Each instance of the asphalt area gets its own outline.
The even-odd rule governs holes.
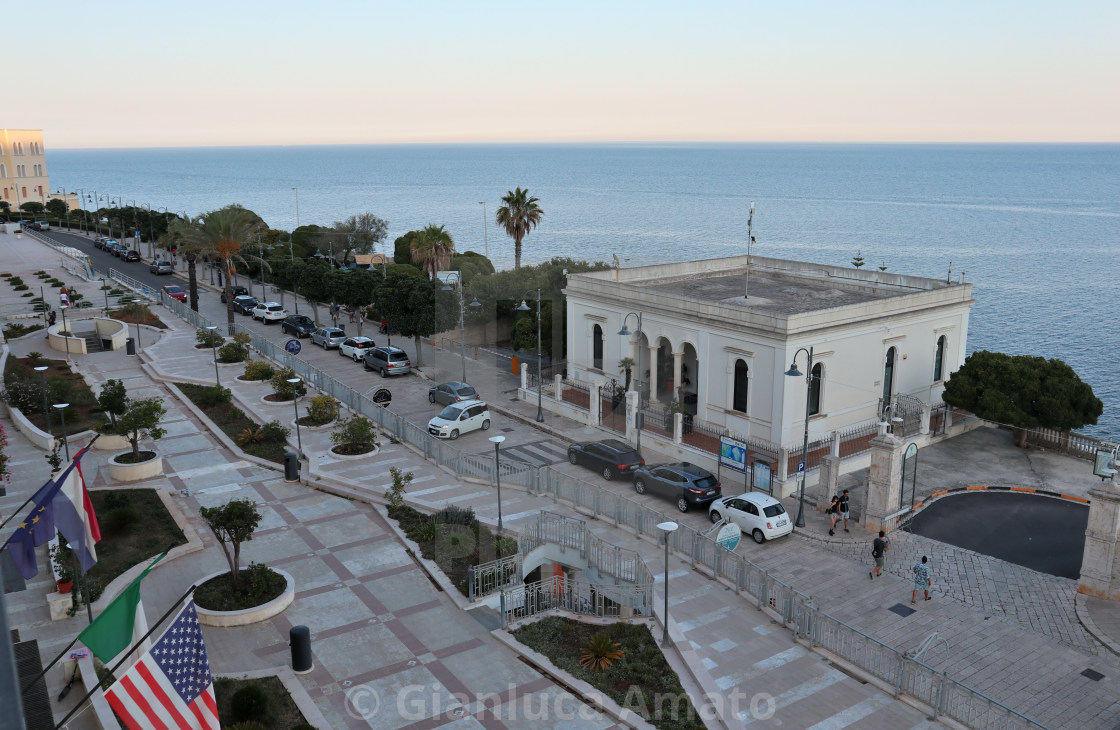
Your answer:
[[[909,529],[916,534],[1059,577],[1077,579],[1080,573],[1089,509],[1087,505],[1065,500],[1035,495],[984,491],[942,497],[912,519]]]

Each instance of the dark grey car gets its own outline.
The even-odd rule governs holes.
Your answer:
[[[706,506],[721,496],[721,486],[715,475],[703,468],[686,462],[644,466],[635,471],[634,478],[634,490],[641,495],[648,491],[675,500],[679,511],[686,513],[691,506]]]
[[[298,337],[308,337],[316,330],[316,326],[313,320],[305,315],[291,315],[282,320],[281,331],[288,332]]]
[[[617,439],[609,439],[601,441],[571,444],[568,449],[568,459],[571,464],[584,466],[598,472],[609,482],[620,475],[630,476],[636,470],[645,463],[639,453],[629,444]]]
[[[411,373],[410,361],[407,354],[400,348],[389,346],[376,347],[365,350],[363,354],[364,369],[378,371],[383,378],[392,375],[401,375]]]
[[[475,388],[467,383],[460,381],[451,381],[429,389],[428,398],[430,403],[437,403],[443,405],[448,405],[462,401],[474,399],[478,396]]]

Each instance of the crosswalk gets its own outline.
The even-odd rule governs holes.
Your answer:
[[[535,466],[549,465],[559,463],[567,460],[567,447],[547,440],[501,448],[501,457],[515,460]]]

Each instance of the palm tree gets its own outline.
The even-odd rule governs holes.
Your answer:
[[[445,230],[445,226],[441,225],[430,224],[421,230],[413,246],[412,257],[415,262],[434,279],[438,270],[447,269],[454,250],[454,243],[450,233]]]
[[[515,268],[520,268],[522,248],[522,241],[531,230],[538,225],[544,213],[537,204],[538,198],[529,196],[528,190],[519,188],[509,192],[501,199],[504,204],[496,210],[496,223],[504,228],[507,234],[515,240]]]
[[[196,264],[200,256],[206,256],[211,250],[199,241],[192,240],[188,233],[197,222],[189,218],[175,218],[164,235],[160,237],[160,246],[166,250],[176,249],[181,252],[188,268],[188,280],[189,306],[194,311],[198,312],[198,285]]]
[[[245,263],[239,253],[243,243],[262,221],[255,213],[239,206],[233,205],[209,212],[191,221],[191,225],[183,232],[184,243],[197,253],[207,251],[221,263],[221,269],[225,274],[224,289],[227,308],[227,321],[232,335],[234,324],[234,316],[232,286],[233,277],[236,272],[235,262]]]

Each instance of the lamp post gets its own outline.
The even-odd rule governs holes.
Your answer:
[[[657,528],[662,531],[665,544],[664,580],[663,591],[664,598],[663,621],[663,636],[662,641],[663,647],[670,647],[672,644],[668,630],[668,622],[669,618],[668,607],[669,552],[669,543],[670,535],[679,528],[678,524],[672,520],[657,524]]]
[[[154,224],[152,218],[153,213],[150,205],[146,203],[143,207],[147,210],[148,214],[149,232],[149,258],[154,259],[153,247],[154,239]]]
[[[298,187],[291,187],[295,194],[296,220],[296,228],[299,229],[300,225],[299,202],[298,195]]]
[[[66,320],[66,311],[68,308],[68,304],[60,304],[59,308],[62,314],[63,324],[62,332],[66,348],[67,362],[71,362],[71,358],[69,348],[69,336],[68,326]]]
[[[488,242],[488,230],[487,226],[486,201],[479,201],[479,204],[483,206],[483,226],[484,236],[485,256],[489,259]]]
[[[462,381],[466,383],[465,341],[465,312],[464,295],[461,277],[461,272],[450,272],[442,288],[443,292],[453,290],[449,283],[451,274],[454,274],[459,297],[461,344]],[[475,297],[470,306],[474,307],[482,307]]]
[[[488,438],[494,445],[494,470],[497,495],[498,519],[498,534],[496,542],[496,557],[501,559],[501,540],[503,532],[503,527],[501,503],[500,480],[500,465],[499,454],[500,444],[505,440],[504,436],[499,435]],[[503,584],[499,590],[500,600],[500,607],[502,626],[506,625],[505,588]]]
[[[70,455],[68,443],[68,437],[66,429],[64,409],[69,406],[69,403],[62,403],[60,404],[55,404],[52,406],[58,410],[60,415],[62,435],[67,461],[70,461]]]
[[[48,369],[47,366],[41,366],[33,368],[40,373],[41,379],[41,384],[43,399],[44,414],[46,421],[46,431],[49,435],[51,432],[47,393],[47,386],[45,378],[45,371]]]
[[[300,455],[302,455],[302,444],[299,420],[298,407],[298,394],[296,391],[296,385],[300,383],[301,379],[297,377],[288,379],[285,381],[292,385],[293,391],[293,404],[295,415],[295,422],[297,433],[297,444]]]
[[[537,307],[536,311],[537,327],[537,343],[538,385],[537,389],[538,393],[538,410],[536,416],[536,422],[544,422],[542,403],[542,351],[541,328],[541,288],[536,289]],[[524,298],[521,305],[515,309],[519,311],[531,311]],[[528,290],[525,294],[529,294],[533,290]]]
[[[216,382],[216,386],[220,387],[219,368],[216,353],[216,336],[217,326],[207,326],[205,329],[210,333],[211,337],[210,337],[212,348],[214,366]]]
[[[796,377],[802,375],[795,364],[798,353],[805,352],[807,356],[805,417],[803,433],[803,445],[801,462],[799,466],[800,485],[799,494],[799,505],[798,512],[795,522],[796,527],[805,527],[804,512],[804,499],[807,459],[808,430],[813,377],[812,373],[813,367],[813,346],[808,348],[799,348],[794,354],[790,369],[785,372],[785,376]]]
[[[637,329],[633,334],[638,335],[639,339],[637,343],[638,355],[636,366],[638,370],[638,378],[636,378],[638,385],[638,408],[635,416],[636,438],[636,446],[640,456],[641,428],[641,404],[642,400],[641,383],[641,376],[642,372],[641,365],[641,347],[640,336],[642,333],[642,317],[641,313],[629,312],[623,318],[623,325],[621,329],[618,333],[620,336],[627,337],[631,334],[626,325],[628,319],[632,316],[636,317],[637,321]]]
[[[137,228],[138,224],[136,214],[136,201],[134,200],[123,201],[131,204],[132,214],[134,246],[134,250],[139,251],[139,242],[137,235],[138,231]],[[122,221],[121,226],[123,231],[124,220],[123,219],[123,202],[122,205]]]

